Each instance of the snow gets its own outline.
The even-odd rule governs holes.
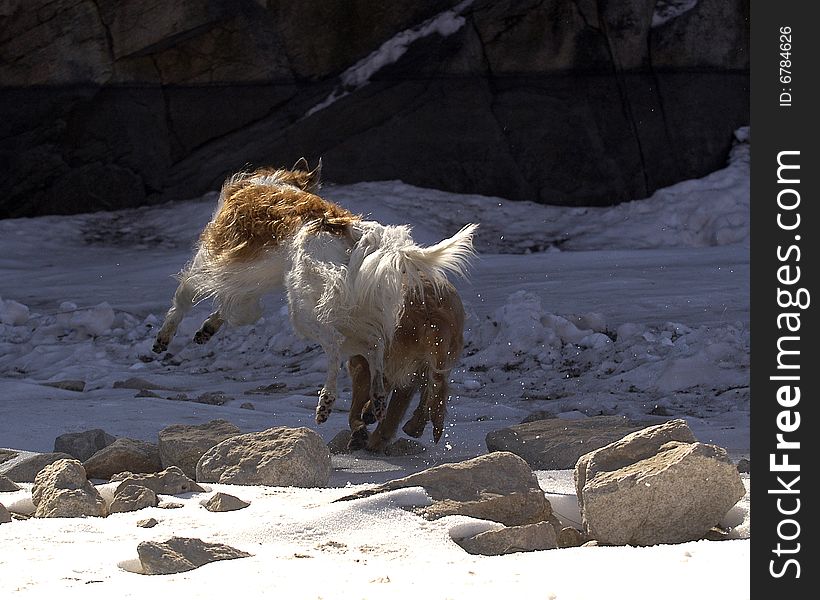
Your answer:
[[[749,494],[724,518],[732,539],[642,548],[578,548],[489,557],[467,555],[452,539],[498,527],[488,522],[460,516],[429,522],[401,508],[429,502],[419,487],[338,504],[331,501],[361,489],[435,465],[484,454],[486,433],[516,423],[537,410],[565,418],[620,414],[651,423],[684,417],[700,440],[726,447],[734,461],[749,454],[749,132],[743,128],[725,169],[657,191],[651,198],[607,208],[563,208],[419,188],[395,181],[324,187],[324,196],[385,223],[412,223],[416,240],[427,244],[451,235],[467,222],[480,222],[476,243],[479,255],[468,280],[457,281],[467,312],[465,355],[451,375],[451,398],[444,439],[434,446],[428,429],[422,440],[429,452],[409,457],[374,456],[364,452],[334,457],[329,488],[304,489],[210,485],[209,492],[182,496],[180,509],[151,508],[101,519],[33,519],[0,525],[0,579],[14,597],[40,597],[49,594],[134,597],[172,593],[170,586],[183,584],[187,598],[210,598],[230,584],[252,597],[274,594],[290,598],[450,597],[639,598],[733,598],[749,598]],[[0,221],[0,447],[50,452],[57,435],[99,427],[114,435],[156,441],[157,432],[170,424],[196,424],[223,417],[248,432],[280,425],[313,427],[327,441],[346,426],[351,383],[340,380],[340,397],[328,422],[317,427],[312,415],[326,363],[320,350],[292,333],[281,294],[266,299],[266,316],[253,326],[223,329],[204,347],[189,341],[210,308],[204,302],[184,321],[166,356],[153,355],[150,346],[176,286],[173,276],[189,258],[196,236],[212,214],[215,195],[126,211]],[[210,564],[189,573],[151,577],[137,574],[136,547],[141,540],[165,540],[173,535],[199,537],[250,552],[254,557]],[[579,521],[571,471],[537,471],[536,477],[565,525]],[[251,507],[231,513],[209,513],[198,502],[219,490],[251,502]],[[0,493],[0,503],[21,513],[33,510],[28,485],[23,491]],[[229,400],[221,406],[195,402],[203,393],[222,392]],[[66,380],[85,381],[83,393],[41,384]],[[160,522],[153,530],[136,527],[136,521],[152,516]]]
[[[369,83],[371,77],[377,72],[383,68],[398,61],[415,41],[434,34],[444,37],[451,35],[460,29],[466,21],[460,15],[474,0],[464,0],[458,5],[431,18],[416,27],[402,31],[383,43],[379,48],[344,71],[340,76],[341,84],[324,100],[307,111],[305,118],[326,108],[337,101]]]

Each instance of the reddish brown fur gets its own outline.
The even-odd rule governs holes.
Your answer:
[[[297,170],[290,171],[267,169],[260,169],[252,173],[227,181],[222,191],[223,202],[219,210],[200,235],[200,243],[215,260],[227,262],[252,260],[264,249],[276,247],[293,234],[306,222],[316,221],[328,230],[337,231],[345,225],[358,221],[361,217],[304,189],[315,189],[311,180],[311,173]],[[286,185],[264,185],[254,182],[252,178],[267,175]]]
[[[428,420],[432,421],[434,441],[438,442],[443,431],[450,371],[460,357],[463,347],[464,310],[458,293],[449,282],[437,290],[426,282],[423,300],[415,294],[405,300],[404,310],[391,345],[385,356],[385,389],[394,390],[385,417],[368,438],[362,414],[370,397],[370,371],[366,360],[361,356],[352,357],[348,366],[353,385],[349,423],[352,434],[350,448],[355,449],[365,446],[372,451],[380,451],[393,438],[415,392],[421,390],[420,404],[404,427],[405,433],[414,437],[420,437]]]

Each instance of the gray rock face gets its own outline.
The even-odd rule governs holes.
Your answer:
[[[348,429],[342,429],[328,442],[328,448],[331,454],[345,454],[349,452],[348,448],[348,444],[351,437],[351,431]]]
[[[534,524],[512,527],[505,527],[498,530],[484,532],[472,537],[455,541],[470,554],[493,556],[521,552],[554,549],[558,547],[554,528],[548,521]]]
[[[206,491],[194,481],[189,478],[177,466],[172,466],[158,473],[142,474],[136,474],[128,472],[119,473],[111,478],[111,482],[120,481],[117,491],[128,486],[135,485],[151,489],[155,494],[174,495],[191,492],[201,492]]]
[[[45,467],[61,459],[69,459],[74,458],[69,455],[61,452],[54,453],[44,453],[27,456],[18,457],[18,460],[12,459],[0,465],[0,474],[5,475],[9,479],[15,482],[33,482],[38,473]]]
[[[409,487],[422,486],[433,500],[432,505],[418,510],[425,517],[431,519],[457,514],[495,521],[511,527],[548,521],[552,515],[551,506],[538,484],[535,476],[525,461],[510,452],[495,452],[458,463],[440,465],[375,487],[340,499],[340,501],[360,498],[387,491]]]
[[[143,572],[147,575],[159,575],[186,572],[202,566],[208,563],[223,560],[229,560],[252,556],[251,554],[223,544],[205,542],[196,538],[173,537],[165,542],[141,542],[137,549]]]
[[[109,513],[115,513],[136,511],[145,508],[158,506],[159,501],[155,492],[149,488],[139,485],[127,484],[118,486],[115,492],[113,500],[109,509]]]
[[[225,420],[214,420],[201,425],[172,425],[160,431],[158,435],[158,446],[163,469],[173,465],[178,466],[189,478],[196,479],[196,466],[199,460],[205,452],[220,442],[241,433],[240,428]]]
[[[585,419],[555,419],[539,420],[521,424],[488,433],[486,437],[486,444],[489,451],[509,451],[525,459],[532,469],[572,469],[582,455],[620,439],[625,435],[641,428],[623,417],[611,416],[599,416]]]
[[[17,491],[21,489],[17,484],[7,477],[3,475],[0,475],[0,492],[6,492]]]
[[[5,506],[0,502],[0,524],[7,523],[12,521],[11,515]]]
[[[325,157],[326,179],[340,183],[397,178],[416,185],[560,204],[604,204],[643,197],[659,186],[705,174],[724,164],[735,128],[749,123],[749,2],[742,0],[701,0],[683,15],[653,27],[653,5],[643,0],[601,3],[548,0],[477,0],[451,20],[448,35],[427,35],[411,43],[406,52],[340,101],[310,112],[344,84],[341,74],[401,32],[415,28],[455,5],[456,1],[400,0],[387,7],[359,0],[344,3],[271,1],[264,3],[194,0],[181,3],[126,3],[107,0],[33,0],[8,4],[0,18],[0,79],[5,83],[0,99],[5,119],[0,126],[0,153],[9,160],[7,181],[0,182],[0,218],[48,213],[95,211],[196,195],[219,187],[223,175],[249,164],[292,165],[298,156]],[[708,104],[701,101],[703,89],[711,90]],[[93,131],[95,144],[85,143]]]
[[[158,447],[149,442],[127,438],[118,438],[113,443],[98,451],[83,463],[90,478],[103,479],[109,479],[114,475],[121,472],[150,473],[156,472],[162,469]]]
[[[36,507],[35,516],[43,518],[52,517],[106,516],[105,501],[96,489],[88,480],[82,464],[75,459],[61,459],[42,469],[35,479],[32,489],[32,500]]]
[[[624,439],[586,455],[579,460],[575,473],[576,485],[585,532],[603,544],[649,545],[690,541],[702,538],[746,493],[739,473],[723,448],[696,442],[684,421],[676,420],[628,435]]]
[[[202,501],[201,505],[211,512],[225,512],[239,510],[250,506],[250,503],[240,499],[235,496],[220,492],[218,492],[207,499]]]
[[[54,452],[60,452],[68,454],[82,462],[87,460],[98,451],[108,446],[114,442],[116,438],[101,429],[93,429],[83,432],[67,433],[59,436],[55,439],[54,448]]]
[[[204,454],[197,465],[197,481],[227,484],[308,487],[320,487],[326,485],[329,479],[331,462],[328,447],[317,433],[307,428],[276,427],[265,431],[237,435],[219,443]]]

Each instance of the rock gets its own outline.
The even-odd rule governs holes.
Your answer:
[[[531,413],[526,416],[520,423],[527,423],[549,419],[553,419],[557,418],[554,412],[544,410],[539,410]]]
[[[540,487],[534,474],[525,461],[510,452],[495,452],[458,463],[440,465],[400,479],[393,480],[375,487],[337,500],[342,501],[365,497],[386,491],[421,485],[433,501],[432,505],[415,510],[429,519],[434,519],[449,515],[459,514],[499,522],[511,527],[549,521],[552,514],[551,506]]]
[[[138,474],[123,472],[111,477],[111,482],[120,482],[116,489],[118,490],[130,485],[135,485],[148,488],[156,494],[173,495],[192,492],[202,492],[206,490],[186,476],[179,467],[171,466],[158,473]]]
[[[178,466],[190,479],[196,479],[196,466],[199,460],[206,451],[224,440],[241,433],[240,428],[225,420],[214,420],[201,425],[172,425],[161,430],[158,435],[158,446],[162,467],[166,468],[173,465]]]
[[[557,537],[557,544],[559,548],[577,547],[582,545],[584,542],[583,533],[572,527],[563,527]]]
[[[221,406],[234,399],[223,392],[219,391],[209,392],[201,394],[192,400],[193,402],[210,405]]]
[[[523,457],[532,469],[540,470],[553,469],[573,469],[577,461],[582,455],[620,439],[625,435],[642,428],[623,417],[609,416],[601,416],[582,419],[550,419],[533,421],[490,432],[486,437],[486,444],[489,451],[508,451]]]
[[[111,513],[130,512],[149,507],[156,507],[159,501],[155,492],[148,488],[140,485],[130,484],[117,486],[109,511]]]
[[[388,456],[408,456],[420,454],[427,452],[427,448],[422,444],[415,440],[407,438],[400,438],[387,445],[384,449],[384,453]]]
[[[86,383],[81,380],[61,380],[63,381],[46,382],[42,382],[42,385],[52,387],[69,391],[82,392],[84,391]]]
[[[137,550],[143,573],[147,575],[157,575],[179,573],[192,570],[211,562],[249,557],[251,554],[223,544],[213,543],[208,543],[196,538],[173,537],[165,542],[144,541],[139,544]]]
[[[328,443],[328,447],[331,454],[345,454],[349,453],[348,444],[351,437],[351,431],[348,429],[343,429],[336,434]]]
[[[97,452],[83,463],[90,478],[103,479],[110,479],[113,475],[126,471],[136,473],[153,473],[162,469],[159,451],[156,445],[149,442],[127,438],[118,438],[114,442]]]
[[[152,518],[142,519],[137,522],[137,526],[143,528],[151,528],[155,527],[158,523],[157,519],[150,517]]]
[[[8,449],[0,448],[0,465],[16,457],[20,454],[16,451],[10,450]]]
[[[201,501],[201,505],[211,512],[225,512],[239,510],[250,506],[250,503],[240,499],[232,495],[220,492],[218,492],[206,500]]]
[[[169,501],[160,501],[158,507],[158,508],[163,509],[179,509],[184,507],[183,503],[173,501]]]
[[[554,528],[548,521],[539,523],[505,528],[484,532],[470,538],[455,541],[470,554],[493,556],[521,552],[554,549],[558,547]]]
[[[698,443],[684,421],[679,419],[632,433],[616,442],[585,455],[579,459],[575,472],[576,487],[585,533],[603,544],[618,545],[646,545],[677,543],[700,539],[745,495],[745,488],[738,472],[725,450],[714,445]]]
[[[255,405],[251,402],[244,402],[238,407],[241,409],[251,410],[255,410]]]
[[[162,396],[157,393],[147,389],[141,389],[135,394],[134,398],[161,398]]]
[[[349,71],[388,40],[399,39],[458,2],[425,0],[386,5],[370,2],[239,2],[190,0],[183,3],[79,2],[72,0],[5,1],[0,42],[0,75],[4,123],[0,124],[0,154],[6,158],[7,181],[0,182],[0,218],[50,213],[110,210],[177,197],[193,197],[219,187],[223,174],[247,164],[292,164],[296,157],[324,155],[328,180],[340,183],[399,178],[413,185],[556,204],[599,205],[645,197],[659,186],[699,176],[723,166],[733,130],[749,122],[749,0],[691,2],[691,11],[661,24],[653,23],[653,4],[643,0],[613,3],[541,1],[479,0],[449,19],[448,35],[428,35],[414,41],[407,53],[396,52],[360,90],[348,80],[367,69]],[[345,98],[313,112],[330,94]],[[702,89],[710,89],[709,105],[696,101]]]
[[[313,487],[324,487],[329,479],[331,463],[328,447],[317,433],[307,428],[276,427],[264,431],[237,435],[219,443],[204,454],[197,465],[197,481],[226,484]]]
[[[108,446],[114,442],[116,438],[101,429],[93,429],[84,432],[70,433],[63,434],[57,437],[54,444],[54,452],[60,452],[68,454],[82,462],[85,461],[98,451]]]
[[[69,455],[61,452],[54,453],[40,453],[20,456],[16,459],[9,460],[5,463],[0,464],[0,474],[5,475],[9,479],[15,482],[33,482],[40,471],[47,466],[59,460],[74,458]]]
[[[113,383],[112,387],[116,389],[120,388],[125,389],[148,390],[160,390],[179,391],[177,388],[165,386],[160,384],[156,384],[142,378],[136,377],[132,377],[125,380],[118,380]]]
[[[12,518],[10,513],[4,505],[0,502],[0,524],[11,522]]]
[[[72,459],[61,459],[43,468],[36,477],[32,489],[32,500],[36,507],[35,518],[57,517],[106,516],[105,501],[93,485],[88,481],[85,470],[78,460]]]
[[[737,468],[738,472],[743,473],[750,473],[750,460],[745,458],[741,458],[737,463]]]
[[[596,540],[591,540],[581,544],[581,547],[597,547],[601,544]]]
[[[19,491],[21,488],[15,483],[10,479],[4,475],[0,475],[0,492],[6,492]]]

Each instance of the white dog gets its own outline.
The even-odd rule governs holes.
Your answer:
[[[263,295],[285,284],[292,324],[299,334],[320,344],[328,357],[328,372],[316,413],[317,423],[326,420],[336,396],[336,381],[342,360],[360,354],[370,364],[372,407],[379,421],[385,413],[384,365],[385,351],[393,337],[407,293],[424,294],[425,281],[435,289],[447,283],[446,272],[463,275],[473,251],[472,238],[476,225],[467,225],[454,236],[426,249],[413,243],[408,226],[387,226],[366,220],[316,195],[320,184],[321,164],[311,172],[303,158],[290,170],[264,169],[232,176],[223,186],[214,216],[202,232],[192,261],[182,270],[173,303],[157,336],[153,351],[165,352],[183,317],[198,300],[211,297],[217,309],[206,319],[193,339],[204,344],[224,322],[238,326],[256,322],[263,313],[259,301]]]

